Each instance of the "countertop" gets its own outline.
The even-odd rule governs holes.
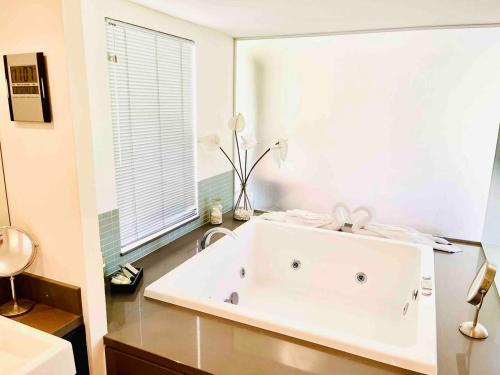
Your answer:
[[[83,324],[83,319],[81,315],[77,315],[42,303],[36,303],[32,310],[20,316],[11,319],[32,327],[54,335],[60,337],[62,337],[77,328]]]
[[[40,276],[28,273],[24,273],[15,277],[16,293],[18,298],[26,298],[35,302],[34,306],[29,312],[11,319],[32,327],[60,337],[64,336],[83,324],[83,316],[81,302],[81,295],[80,288],[64,283]],[[0,278],[0,304],[11,300],[11,290],[8,278]]]
[[[195,311],[143,297],[144,288],[195,254],[198,240],[210,226],[205,226],[197,229],[138,261],[133,264],[144,268],[144,277],[138,290],[132,295],[107,295],[108,333],[105,338],[106,345],[140,351],[159,358],[165,358],[209,373],[234,375],[255,374],[325,374],[348,375],[415,374],[413,372],[300,340]],[[466,292],[477,269],[484,260],[482,249],[478,246],[458,244],[465,251],[454,254],[435,252],[435,270],[437,325],[438,371],[440,375],[500,375],[500,301],[496,290],[491,290],[486,297],[479,320],[488,329],[490,337],[483,341],[475,341],[462,336],[458,330],[459,323],[473,317],[473,307],[465,302]],[[232,229],[240,225],[226,213],[223,226]]]

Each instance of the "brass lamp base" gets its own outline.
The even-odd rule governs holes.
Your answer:
[[[459,327],[459,331],[464,335],[471,338],[478,339],[486,339],[488,336],[488,332],[487,330],[482,324],[478,323],[474,326],[474,322],[470,321],[462,323]]]
[[[31,310],[35,304],[33,301],[26,299],[18,299],[17,303],[13,300],[4,304],[0,306],[0,315],[7,317],[15,317],[24,314]]]

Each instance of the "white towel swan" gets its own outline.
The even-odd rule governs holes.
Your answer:
[[[332,214],[320,214],[298,209],[283,211],[267,212],[260,216],[262,219],[289,223],[311,227],[333,230],[344,230],[348,227],[343,224],[353,224],[349,227],[349,232],[370,236],[385,238],[426,245],[431,246],[436,250],[453,253],[462,251],[460,248],[450,243],[444,238],[425,233],[420,232],[413,228],[405,226],[401,226],[373,223],[371,221],[374,215],[372,210],[367,207],[359,207],[351,211],[345,203],[339,203],[335,206]]]

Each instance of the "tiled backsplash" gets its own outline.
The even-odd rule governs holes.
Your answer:
[[[108,275],[118,270],[121,263],[126,262],[132,262],[139,259],[182,236],[187,233],[201,226],[209,221],[209,212],[210,200],[215,197],[221,197],[225,213],[231,209],[233,202],[233,185],[234,179],[232,170],[203,180],[198,182],[198,192],[199,218],[180,227],[158,238],[123,256],[120,255],[120,242],[119,213],[118,209],[99,214],[100,242],[105,264],[105,274]]]

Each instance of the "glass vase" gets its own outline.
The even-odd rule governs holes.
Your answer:
[[[248,221],[253,215],[253,209],[250,203],[250,200],[247,192],[247,188],[246,184],[242,184],[241,189],[236,202],[235,207],[233,214],[233,219],[240,221]]]

